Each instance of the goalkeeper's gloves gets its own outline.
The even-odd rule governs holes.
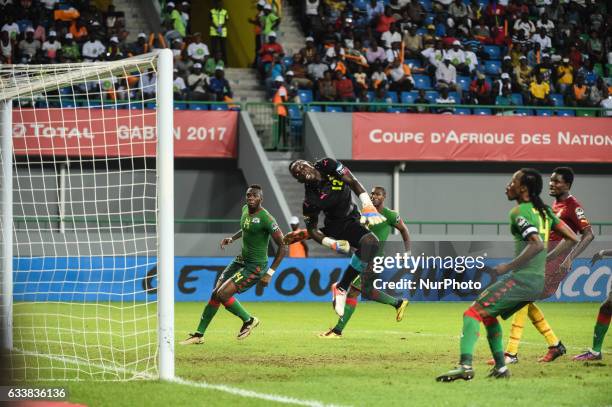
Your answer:
[[[386,218],[377,211],[370,198],[366,191],[358,196],[362,204],[362,207],[360,223],[364,225],[375,225],[380,224],[386,221]]]
[[[324,237],[322,241],[323,245],[330,248],[338,253],[347,254],[350,252],[350,244],[348,241],[344,240],[335,240],[328,237]]]
[[[310,238],[308,231],[305,229],[297,229],[297,230],[289,232],[285,235],[283,239],[283,244],[288,245],[302,241]]]

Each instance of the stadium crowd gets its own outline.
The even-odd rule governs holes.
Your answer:
[[[598,107],[612,107],[611,91],[612,59],[611,15],[607,2],[584,0],[501,0],[495,3],[483,0],[293,0],[307,37],[304,47],[292,55],[285,55],[273,32],[269,33],[260,51],[260,70],[265,77],[270,96],[282,84],[288,91],[288,100],[302,103],[311,101],[340,102],[352,101],[487,105],[510,106],[515,105]],[[453,113],[455,109],[444,107],[435,110],[444,113]]]
[[[162,12],[163,30],[158,33],[139,32],[134,42],[128,41],[129,29],[126,25],[125,12],[116,9],[112,3],[107,4],[106,10],[100,10],[93,1],[75,0],[68,2],[56,0],[3,0],[0,6],[1,17],[0,40],[0,64],[40,64],[112,61],[147,53],[156,48],[171,48],[175,56],[174,93],[177,100],[196,100],[223,101],[233,95],[229,83],[224,77],[228,15],[221,2],[217,0],[210,11],[211,20],[218,24],[211,28],[212,55],[207,44],[203,43],[200,33],[191,33],[190,20],[190,5],[188,1],[167,2]],[[130,87],[133,91],[131,97],[151,97],[155,87],[155,72],[150,72],[138,77],[130,77]],[[117,80],[114,87],[119,98],[125,92],[127,87]]]

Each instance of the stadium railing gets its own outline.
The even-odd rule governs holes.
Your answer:
[[[24,225],[31,221],[39,224],[48,224],[49,230],[59,232],[61,223],[68,224],[65,228],[70,229],[70,224],[85,223],[97,224],[102,229],[106,227],[110,229],[124,227],[132,228],[134,224],[144,227],[155,224],[155,218],[103,216],[62,216],[53,215],[49,216],[19,216],[13,217],[17,232],[21,229],[20,225]],[[506,234],[508,227],[508,221],[420,221],[403,219],[412,233],[425,234],[466,234],[470,235],[481,234],[495,235]],[[236,218],[175,218],[175,225],[194,225],[192,232],[197,233],[208,233],[223,232],[227,230],[238,230],[240,219]],[[591,222],[593,230],[596,235],[612,235],[612,222]],[[223,230],[215,230],[214,225],[220,225],[224,226]]]

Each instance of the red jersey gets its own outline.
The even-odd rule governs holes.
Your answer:
[[[577,234],[582,233],[587,227],[591,226],[585,215],[581,203],[573,196],[569,194],[568,198],[562,201],[555,200],[552,206],[553,211],[557,217],[567,224],[569,228]],[[553,230],[551,230],[549,240],[552,241],[558,241],[562,240],[562,236],[561,236]]]

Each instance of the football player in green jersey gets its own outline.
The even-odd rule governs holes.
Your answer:
[[[244,292],[259,282],[267,285],[275,271],[280,264],[287,251],[287,247],[283,242],[283,235],[274,218],[261,204],[263,200],[263,191],[259,185],[250,185],[246,192],[246,204],[242,209],[240,223],[241,229],[232,236],[223,239],[220,244],[221,249],[242,237],[243,243],[242,252],[226,268],[220,276],[214,288],[210,299],[203,312],[196,332],[190,334],[181,344],[186,345],[203,343],[203,335],[222,303],[227,310],[241,319],[243,324],[238,334],[237,339],[245,339],[259,323],[258,319],[248,313],[233,295]],[[267,252],[270,236],[278,246],[273,263],[267,268],[268,259]]]
[[[398,212],[392,210],[384,206],[384,202],[386,197],[386,190],[381,186],[374,186],[371,191],[370,198],[377,211],[386,218],[385,222],[377,225],[370,225],[369,230],[374,233],[379,240],[380,246],[377,256],[384,256],[384,245],[388,238],[393,228],[397,229],[401,234],[404,244],[405,251],[410,254],[410,237],[408,229],[401,218]],[[339,318],[335,327],[318,335],[321,338],[340,338],[344,329],[354,312],[357,304],[358,298],[361,293],[362,287],[361,276],[358,276],[352,283],[348,293],[343,316]],[[402,320],[408,301],[404,299],[396,299],[381,291],[372,288],[367,298],[381,303],[393,306],[396,310],[396,319],[399,323]]]
[[[546,246],[551,229],[563,237],[564,241],[559,244],[569,247],[578,242],[576,235],[565,223],[561,222],[548,206],[544,204],[540,196],[543,184],[542,177],[536,170],[525,168],[516,172],[506,188],[506,194],[509,200],[515,200],[518,204],[509,211],[510,229],[515,241],[515,257],[511,262],[499,264],[493,269],[494,274],[504,275],[485,289],[463,315],[463,330],[460,342],[460,361],[457,367],[437,377],[436,381],[447,382],[459,379],[470,380],[474,377],[472,362],[474,349],[479,333],[481,322],[485,325],[490,348],[496,364],[489,373],[490,378],[508,378],[510,374],[505,362],[502,340],[502,331],[497,316],[506,319],[526,305],[540,298],[544,285],[545,278]]]

